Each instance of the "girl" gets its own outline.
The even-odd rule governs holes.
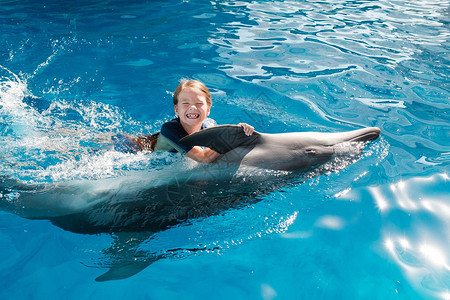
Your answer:
[[[183,80],[176,89],[173,96],[174,107],[176,118],[162,125],[161,130],[156,143],[155,150],[162,150],[174,152],[179,152],[198,162],[207,163],[213,162],[219,157],[220,153],[208,148],[202,148],[198,146],[188,147],[180,144],[179,140],[186,136],[197,132],[208,127],[205,121],[209,115],[212,104],[211,96],[209,91],[205,85],[201,82],[196,80]],[[244,123],[237,124],[242,126],[245,133],[248,136],[253,134],[254,127]]]

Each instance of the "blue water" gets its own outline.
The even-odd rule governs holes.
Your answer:
[[[9,0],[0,4],[0,275],[0,298],[5,299],[268,299],[450,299],[450,211],[449,164],[450,160],[449,13],[448,1],[209,1],[19,1]],[[114,133],[148,134],[157,131],[162,123],[174,117],[171,96],[181,77],[203,80],[214,96],[211,117],[220,124],[248,122],[261,132],[322,131],[336,132],[374,125],[382,128],[381,138],[367,146],[362,157],[297,177],[270,172],[241,174],[230,187],[218,185],[217,190],[195,185],[182,195],[197,195],[206,202],[189,208],[200,213],[174,226],[153,232],[139,230],[128,232],[77,232],[66,213],[99,201],[127,201],[148,199],[147,188],[170,179],[182,168],[195,168],[194,164],[166,154],[125,154],[112,151],[109,137]],[[114,268],[135,270],[123,279],[99,282],[94,279]],[[105,210],[104,214],[121,219],[123,211]],[[50,218],[62,215],[58,222]]]

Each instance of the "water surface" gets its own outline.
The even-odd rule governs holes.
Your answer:
[[[0,158],[1,190],[0,246],[2,250],[0,295],[5,299],[91,298],[196,299],[450,299],[450,272],[449,131],[449,10],[447,1],[375,1],[153,1],[149,2],[111,1],[66,3],[58,1],[3,1],[0,7]],[[383,131],[380,139],[368,145],[362,158],[332,172],[312,172],[293,178],[271,173],[269,182],[261,179],[266,173],[239,174],[234,185],[213,189],[209,186],[183,185],[191,190],[168,190],[168,193],[206,200],[201,207],[193,200],[185,207],[205,209],[185,222],[155,233],[143,232],[85,234],[68,231],[61,222],[21,218],[22,212],[35,213],[34,204],[42,208],[86,205],[87,192],[108,196],[125,194],[131,199],[142,199],[142,194],[128,194],[142,183],[149,185],[174,176],[170,166],[196,167],[167,154],[128,155],[110,150],[109,135],[120,132],[147,134],[157,131],[162,123],[173,117],[171,94],[182,77],[204,80],[214,96],[211,117],[220,124],[248,122],[261,132],[320,131],[341,131],[376,125]],[[99,283],[93,280],[115,266],[143,270],[125,279]],[[247,177],[251,184],[240,184]]]

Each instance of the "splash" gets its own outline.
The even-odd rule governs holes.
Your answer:
[[[0,156],[4,162],[0,168],[1,173],[29,183],[44,182],[51,182],[81,179],[99,179],[121,175],[130,170],[140,170],[152,167],[158,167],[158,162],[165,164],[165,160],[170,159],[167,155],[129,155],[112,151],[111,135],[122,131],[133,132],[146,130],[150,133],[153,128],[152,124],[141,124],[133,120],[116,107],[110,105],[87,100],[79,100],[69,101],[62,99],[51,101],[34,96],[29,92],[26,81],[0,65],[3,75],[0,79]]]

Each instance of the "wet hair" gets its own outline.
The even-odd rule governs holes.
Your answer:
[[[201,81],[195,80],[191,80],[183,79],[178,86],[175,91],[173,95],[173,101],[174,105],[178,105],[178,97],[182,90],[186,88],[191,88],[196,89],[203,93],[204,94],[206,98],[206,102],[208,106],[212,106],[212,102],[211,95],[208,89]]]

